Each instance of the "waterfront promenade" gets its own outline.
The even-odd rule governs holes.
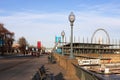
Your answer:
[[[70,80],[70,79],[65,77],[65,75],[66,71],[56,63],[54,64],[48,62],[48,55],[43,55],[39,57],[18,57],[6,58],[4,57],[0,58],[0,80],[31,80],[34,75],[35,75],[36,71],[38,71],[38,68],[42,65],[44,65],[46,70],[47,70],[48,74],[54,74],[51,76],[55,79],[53,80]]]
[[[47,73],[49,76],[49,78],[54,78],[52,79],[46,79],[48,80],[90,80],[88,79],[95,80],[118,80],[120,79],[120,75],[119,71],[120,69],[120,65],[116,63],[116,64],[111,63],[107,64],[105,64],[106,68],[110,68],[109,69],[111,73],[107,74],[107,75],[101,72],[100,73],[99,67],[101,66],[88,66],[88,70],[87,67],[83,68],[85,66],[82,66],[78,65],[77,59],[70,59],[68,55],[64,56],[55,53],[55,54],[52,55],[55,57],[56,61],[56,63],[50,63],[48,60],[48,55],[41,55],[40,57],[30,56],[31,55],[23,56],[15,56],[1,57],[0,60],[0,80],[32,80],[32,79],[41,66],[44,65]],[[79,79],[78,78],[79,76]]]

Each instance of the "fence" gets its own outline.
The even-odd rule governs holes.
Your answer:
[[[81,80],[105,80],[103,78],[99,77],[96,75],[95,74],[95,73],[90,72],[84,69],[77,65],[73,64],[75,68],[77,77]]]

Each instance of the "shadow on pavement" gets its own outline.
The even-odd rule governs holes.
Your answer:
[[[62,73],[61,72],[55,76],[55,80],[65,80]]]

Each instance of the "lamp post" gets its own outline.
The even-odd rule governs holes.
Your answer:
[[[64,40],[65,32],[63,31],[61,32],[62,40],[62,56],[64,56],[63,48],[64,44]]]
[[[74,58],[73,55],[73,24],[75,20],[75,16],[72,11],[69,16],[69,18],[71,29],[71,43],[70,47],[71,45],[70,53],[70,57],[71,59]]]

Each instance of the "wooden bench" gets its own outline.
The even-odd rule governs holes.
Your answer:
[[[47,77],[46,70],[43,64],[39,69],[38,71],[40,78],[40,80],[46,80]]]
[[[48,73],[48,70],[47,72],[44,66],[45,65],[42,65],[38,70],[32,79],[33,80],[54,80],[54,77],[52,73]]]
[[[33,75],[32,80],[40,80],[40,77],[38,72],[36,72],[34,76]]]

